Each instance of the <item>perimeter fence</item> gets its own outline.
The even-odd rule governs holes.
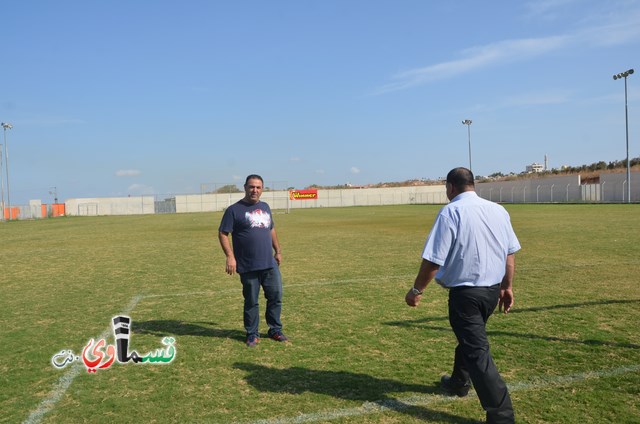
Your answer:
[[[4,219],[31,219],[62,215],[83,216],[208,212],[222,211],[245,196],[234,184],[206,183],[202,185],[200,194],[170,194],[150,196],[137,196],[102,198],[85,198],[69,199],[60,205],[46,205],[34,200],[28,206],[12,206],[11,213],[5,208]],[[509,181],[476,183],[476,191],[482,198],[501,203],[627,203],[629,198],[626,175],[622,173],[600,174],[600,182],[596,184],[581,184],[580,176],[564,176],[524,179]],[[329,190],[315,190],[316,195],[311,198],[298,198],[292,196],[286,181],[266,182],[262,198],[276,212],[288,212],[294,209],[412,204],[444,204],[448,202],[444,184],[439,185],[383,188],[352,188]],[[640,202],[640,172],[632,172],[631,177],[631,203]],[[217,191],[225,187],[230,191],[221,193]],[[271,190],[278,186],[280,190]]]
[[[628,185],[625,173],[604,173],[599,175],[599,183],[582,185],[580,175],[522,179],[507,181],[480,183],[476,184],[476,190],[481,197],[497,202],[515,203],[629,203]],[[631,202],[640,202],[640,172],[631,172],[631,191],[630,196]]]

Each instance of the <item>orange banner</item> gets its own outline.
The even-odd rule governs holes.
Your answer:
[[[291,200],[317,200],[318,198],[318,194],[317,190],[313,189],[311,190],[290,190],[289,194]]]

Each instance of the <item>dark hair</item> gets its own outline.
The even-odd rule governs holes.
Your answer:
[[[246,177],[245,184],[244,183],[245,187],[247,185],[249,180],[252,179],[257,179],[261,181],[264,186],[264,183],[263,178],[259,175],[255,174],[251,174]]]
[[[448,173],[446,178],[446,182],[452,185],[457,191],[462,192],[468,187],[474,187],[474,177],[472,171],[466,168],[462,167],[458,167],[453,169]]]

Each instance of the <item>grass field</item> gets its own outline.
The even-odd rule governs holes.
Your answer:
[[[431,284],[419,309],[406,307],[403,299],[418,269],[423,243],[439,207],[415,205],[334,209],[306,209],[275,216],[284,256],[282,271],[285,289],[283,323],[292,343],[283,345],[264,338],[255,350],[245,348],[239,278],[224,275],[224,257],[215,238],[221,213],[120,217],[65,218],[0,224],[0,422],[138,422],[287,423],[312,422],[359,423],[475,423],[485,416],[474,393],[462,400],[440,396],[436,382],[451,369],[455,340],[446,318],[446,290]],[[523,248],[516,256],[515,307],[509,315],[493,315],[488,326],[494,359],[511,390],[518,423],[640,423],[640,210],[638,205],[506,205]],[[52,356],[65,348],[79,354],[90,338],[104,338],[113,343],[110,319],[123,312],[133,319],[130,349],[145,353],[160,347],[163,336],[175,337],[177,354],[172,364],[117,364],[90,374],[79,361],[57,370],[51,363]]]

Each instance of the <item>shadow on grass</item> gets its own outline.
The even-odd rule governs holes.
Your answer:
[[[509,312],[509,314],[515,314],[537,312],[551,310],[588,307],[591,306],[610,305],[615,304],[623,304],[640,303],[640,299],[636,299],[618,300],[613,299],[609,300],[606,300],[556,305],[540,306],[525,308],[518,308],[516,303],[516,308]],[[384,323],[386,325],[396,325],[401,326],[405,324],[416,323],[421,323],[431,321],[448,321],[448,316],[439,316],[437,317],[428,317],[415,320],[395,321]]]
[[[503,331],[492,331],[488,330],[487,335],[505,336],[532,339],[598,346],[603,346],[636,349],[640,349],[640,345],[629,343],[624,343],[601,340],[591,340],[593,339],[581,340],[555,337],[551,336],[542,336],[531,334],[525,334]],[[580,308],[584,307],[617,304],[640,303],[640,299],[631,299],[627,300],[606,300],[598,301],[535,307],[518,309],[512,310],[509,314],[527,313],[566,308]],[[429,317],[415,320],[399,321],[394,321],[383,323],[385,325],[403,327],[416,327],[438,331],[444,331],[451,332],[450,327],[441,327],[426,325],[423,323],[438,321],[449,321],[447,316]]]
[[[622,300],[611,299],[605,300],[585,302],[569,304],[561,304],[557,305],[541,306],[519,309],[515,309],[509,313],[525,313],[552,310],[574,308],[580,308],[584,307],[605,305],[622,304],[640,303],[640,299],[626,299]]]
[[[133,322],[132,327],[133,334],[151,334],[161,337],[169,335],[179,335],[224,338],[236,340],[244,342],[245,338],[245,332],[240,330],[232,329],[233,330],[216,328],[216,323],[210,322],[186,322],[178,320],[151,320],[147,321],[141,321]]]
[[[388,396],[387,393],[409,392],[413,393],[438,394],[438,383],[430,386],[403,383],[393,380],[376,378],[366,374],[338,371],[313,370],[308,368],[294,367],[282,369],[274,368],[252,363],[235,363],[233,367],[247,372],[245,380],[259,391],[294,394],[309,392],[332,396],[340,399],[363,402],[362,409],[362,414],[370,413],[375,410],[388,409],[427,421],[437,420],[450,423],[463,424],[475,424],[479,422],[444,412],[431,410],[425,407],[413,405]],[[326,418],[330,419],[331,411]]]
[[[488,330],[486,335],[493,336],[505,336],[517,338],[521,338],[535,340],[539,340],[559,342],[595,346],[603,346],[621,348],[640,349],[640,345],[629,343],[614,342],[610,341],[589,339],[583,340],[556,337],[552,336],[542,336],[531,334],[526,334],[504,331],[492,331]],[[451,332],[450,327],[441,327],[425,325],[412,325],[410,326],[437,331]]]

